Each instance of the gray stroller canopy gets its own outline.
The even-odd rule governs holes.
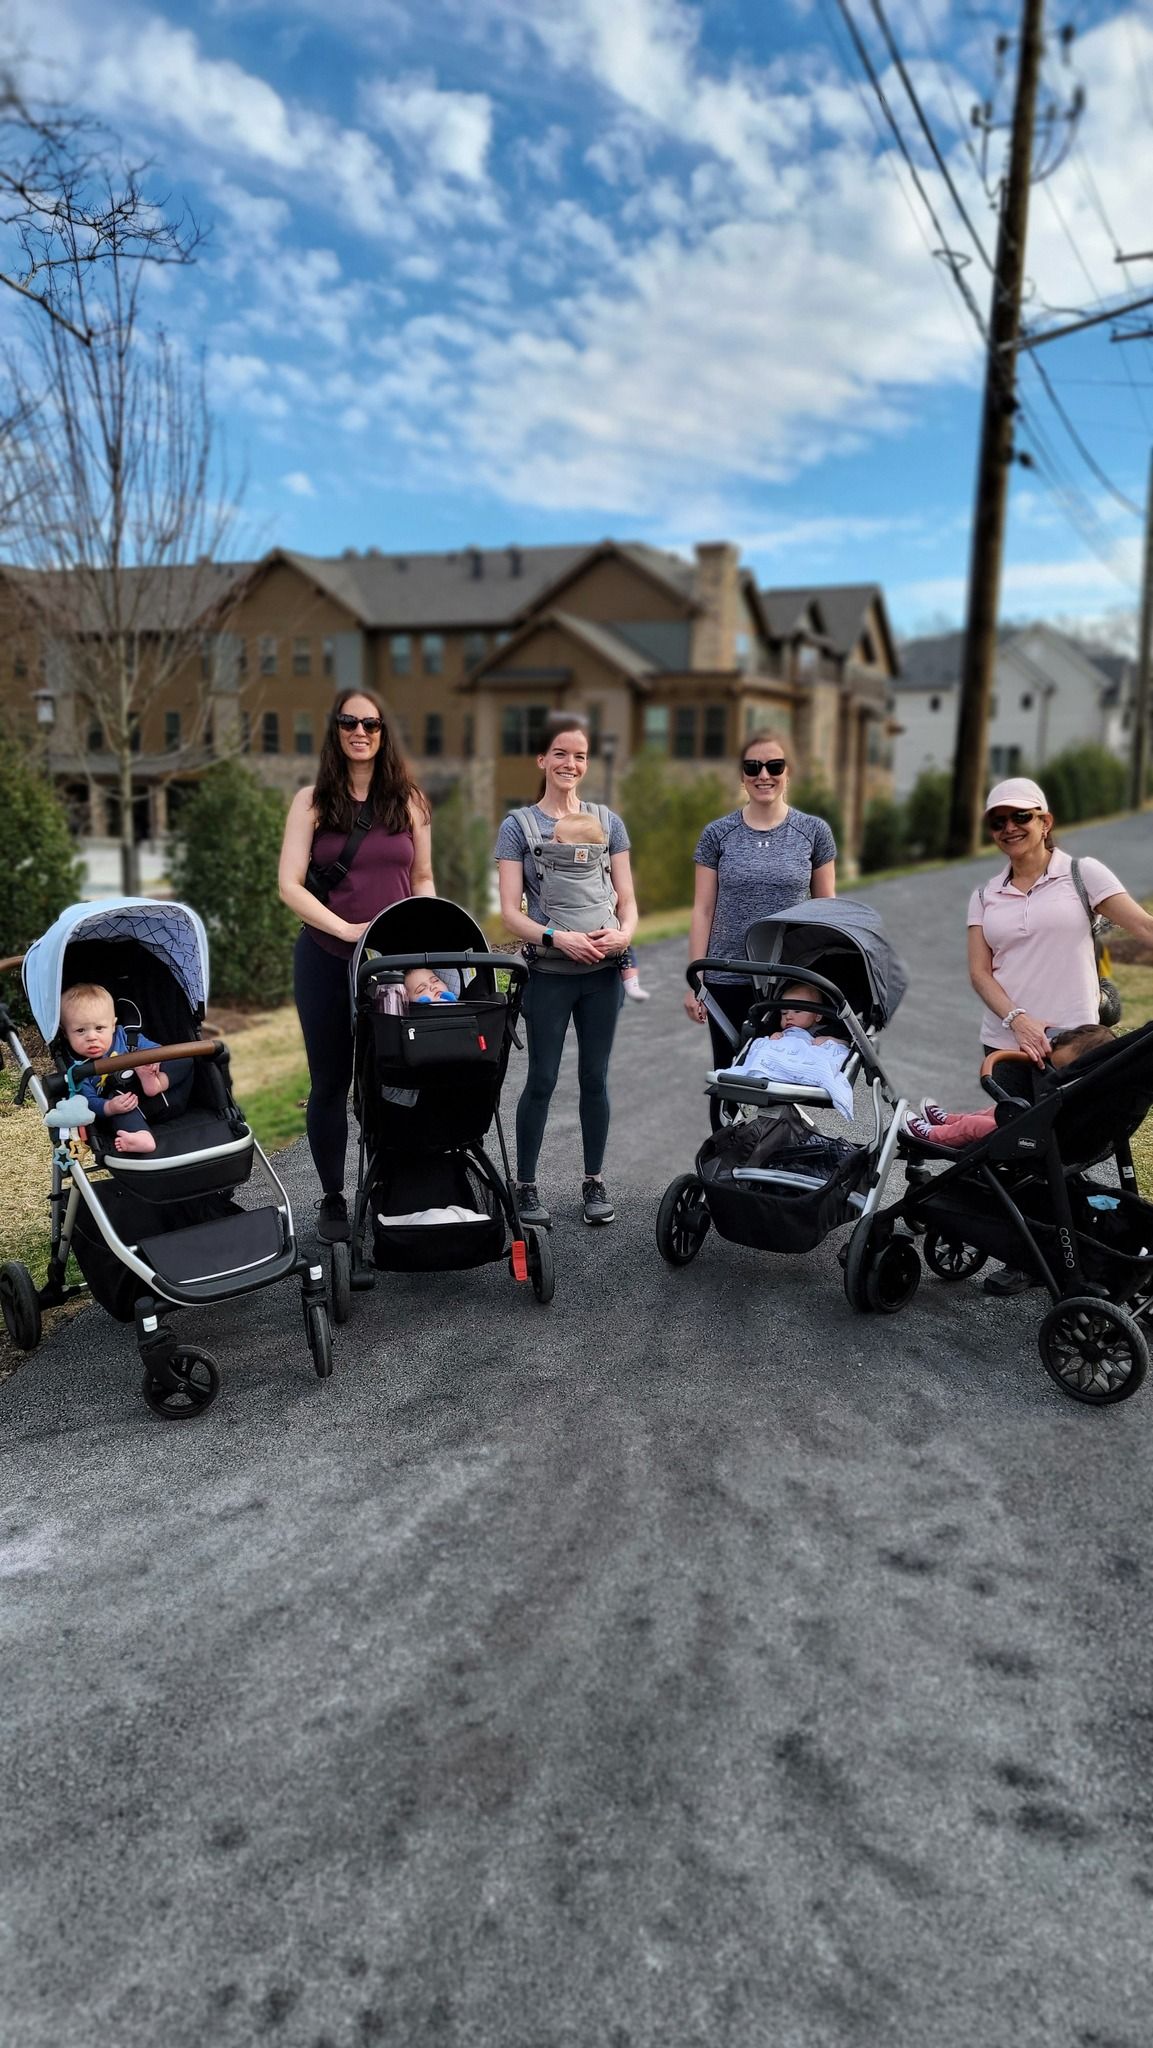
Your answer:
[[[783,966],[820,973],[836,985],[866,1028],[882,1028],[890,1021],[908,985],[906,972],[887,940],[880,916],[867,904],[851,897],[838,899],[810,899],[758,921],[746,934],[746,957],[774,968]]]

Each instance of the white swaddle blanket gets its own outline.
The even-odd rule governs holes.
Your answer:
[[[755,1079],[822,1087],[827,1091],[835,1107],[850,1122],[854,1113],[852,1086],[842,1069],[851,1049],[839,1040],[829,1039],[817,1042],[801,1026],[789,1026],[779,1037],[765,1036],[751,1040],[738,1065],[718,1070],[717,1079],[736,1081]]]

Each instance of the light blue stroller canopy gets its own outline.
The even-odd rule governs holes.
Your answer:
[[[123,897],[76,904],[66,909],[44,935],[33,943],[23,961],[22,978],[33,1017],[44,1040],[50,1043],[59,1029],[64,954],[69,944],[82,940],[135,940],[162,961],[176,977],[194,1011],[207,1002],[209,979],[208,941],[204,925],[193,909],[175,902]]]

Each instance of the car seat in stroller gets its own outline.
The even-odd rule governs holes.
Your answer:
[[[352,1291],[373,1286],[377,1271],[456,1271],[508,1259],[515,1279],[530,1282],[538,1301],[550,1301],[555,1285],[553,1256],[547,1231],[520,1223],[500,1114],[500,1095],[528,972],[519,959],[491,953],[484,933],[468,912],[446,899],[419,897],[404,900],[381,912],[360,941],[351,964],[355,1112],[359,1125],[358,1164],[350,1243],[331,1246],[332,1301],[337,1322],[350,1313]],[[405,972],[424,965],[456,985],[456,1001],[407,1004],[402,985]],[[489,1158],[484,1142],[495,1126],[501,1167]]]
[[[52,1147],[52,1238],[46,1285],[37,1291],[25,1266],[11,1261],[0,1271],[0,1299],[9,1333],[21,1348],[32,1349],[41,1335],[41,1311],[76,1291],[65,1282],[69,1255],[73,1253],[93,1297],[118,1321],[135,1321],[147,1404],[164,1419],[181,1419],[207,1409],[219,1389],[217,1364],[201,1346],[178,1346],[166,1319],[172,1310],[231,1299],[290,1276],[301,1279],[307,1339],[318,1376],[331,1372],[331,1340],[323,1268],[301,1256],[287,1193],[232,1097],[227,1046],[201,1034],[208,988],[208,946],[197,914],[177,903],[119,898],[73,906],[31,947],[23,962],[23,982],[33,1017],[55,1061],[53,1073],[34,1073],[9,1010],[0,1003],[0,1031],[20,1072],[17,1101],[30,1095],[41,1109]],[[152,1127],[154,1152],[118,1153],[111,1134],[79,1090],[80,1082],[167,1060],[191,1061],[191,1083],[186,1108]],[[81,981],[108,988],[125,1029],[129,1050],[98,1060],[79,1060],[60,1031],[60,991]],[[248,1183],[256,1166],[273,1199],[241,1207],[233,1192]],[[135,1044],[142,1015],[154,1046],[143,1051]]]
[[[714,1069],[705,1092],[722,1103],[722,1125],[700,1148],[693,1172],[681,1174],[668,1186],[657,1213],[657,1248],[671,1265],[687,1265],[697,1254],[711,1225],[728,1240],[776,1253],[808,1252],[838,1226],[875,1207],[896,1149],[899,1120],[904,1108],[887,1077],[874,1040],[900,1002],[907,982],[874,910],[854,901],[814,900],[762,920],[747,933],[745,960],[699,959],[686,973],[739,1055],[756,1038],[777,1030],[781,995],[788,982],[802,978],[820,991],[819,1009],[828,1035],[841,1037],[847,1047],[843,1071],[852,1088],[861,1081],[872,1112],[872,1136],[863,1143],[829,1135],[813,1127],[811,1109],[834,1106],[827,1088]],[[700,978],[711,970],[749,979],[749,1004],[742,1028],[734,1030]]]
[[[923,1258],[940,1280],[957,1282],[977,1272],[990,1255],[1034,1274],[1051,1296],[1037,1336],[1042,1362],[1062,1392],[1097,1406],[1126,1399],[1138,1390],[1148,1369],[1153,1306],[1153,1206],[1138,1193],[1130,1140],[1153,1107],[1153,1023],[1086,1054],[1061,1071],[1039,1070],[1021,1053],[995,1052],[984,1063],[981,1082],[997,1107],[994,1132],[951,1153],[903,1134],[899,1148],[907,1163],[907,1189],[897,1202],[861,1221],[852,1237],[845,1274],[845,1291],[853,1307],[893,1312],[908,1296],[888,1284],[899,1266],[920,1265],[913,1234],[923,1234]],[[1092,1178],[1092,1169],[1111,1161],[1116,1182]]]

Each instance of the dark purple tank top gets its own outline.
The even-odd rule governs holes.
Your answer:
[[[362,840],[346,877],[332,889],[327,906],[336,914],[354,924],[371,920],[382,910],[410,896],[414,846],[410,831],[392,835],[376,824]],[[321,867],[337,861],[349,837],[346,830],[320,830],[313,836],[312,859]],[[306,925],[310,937],[322,949],[341,958],[352,958],[353,945]]]

